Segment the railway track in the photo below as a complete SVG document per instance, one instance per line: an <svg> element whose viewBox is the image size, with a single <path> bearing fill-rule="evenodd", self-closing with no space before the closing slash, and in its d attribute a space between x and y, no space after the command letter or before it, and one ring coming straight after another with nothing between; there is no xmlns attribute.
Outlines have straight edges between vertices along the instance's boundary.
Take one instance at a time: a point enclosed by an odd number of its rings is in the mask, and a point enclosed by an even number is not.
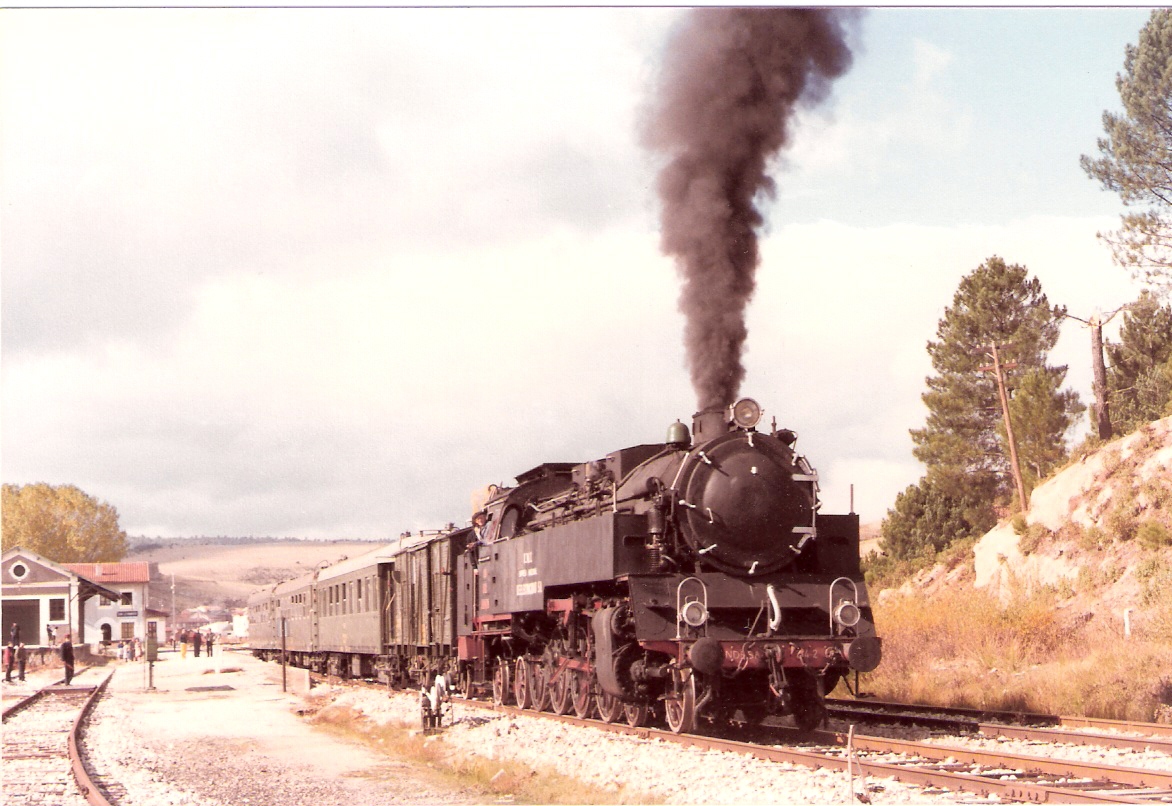
<svg viewBox="0 0 1172 806"><path fill-rule="evenodd" d="M85 718L112 677L112 673L96 685L53 685L43 688L5 709L3 716L4 806L22 806L26 804L53 804L57 806L109 806L109 802L89 774L80 754L81 733Z"/></svg>
<svg viewBox="0 0 1172 806"><path fill-rule="evenodd" d="M491 704L483 701L460 699L466 705L512 714L535 716L709 750L720 750L772 761L835 770L873 778L889 778L935 790L963 791L1007 801L1079 803L1172 803L1172 770L1158 771L1063 760L1040 755L1027 755L895 739L820 731L803 734L791 728L766 728L749 741L696 734L677 734L657 728L641 727Z"/></svg>
<svg viewBox="0 0 1172 806"><path fill-rule="evenodd" d="M1050 715L1023 712L928 706L870 700L856 701L827 699L828 713L836 719L858 723L874 722L924 727L930 729L1019 740L1142 750L1154 750L1172 755L1172 725Z"/></svg>

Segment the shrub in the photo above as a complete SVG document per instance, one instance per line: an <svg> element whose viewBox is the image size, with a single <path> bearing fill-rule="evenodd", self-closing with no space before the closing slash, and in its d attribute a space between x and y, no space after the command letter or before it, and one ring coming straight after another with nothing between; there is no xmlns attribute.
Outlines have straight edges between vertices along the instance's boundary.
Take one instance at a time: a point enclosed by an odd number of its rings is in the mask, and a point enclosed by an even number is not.
<svg viewBox="0 0 1172 806"><path fill-rule="evenodd" d="M1081 549L1088 551L1095 551L1100 550L1110 542L1110 537L1105 531L1094 525L1082 528L1079 535L1078 544Z"/></svg>
<svg viewBox="0 0 1172 806"><path fill-rule="evenodd" d="M1149 519L1136 529L1136 538L1139 543L1146 548L1156 550L1172 546L1172 532L1159 521Z"/></svg>
<svg viewBox="0 0 1172 806"><path fill-rule="evenodd" d="M1019 539L1019 549L1023 555L1028 555L1034 552L1041 544L1046 539L1052 537L1052 533L1048 528L1041 524L1033 524L1026 529Z"/></svg>
<svg viewBox="0 0 1172 806"><path fill-rule="evenodd" d="M1132 490L1128 489L1120 493L1120 498L1115 502L1106 518L1106 526L1119 540L1128 541L1135 537L1138 526L1138 519L1141 509Z"/></svg>

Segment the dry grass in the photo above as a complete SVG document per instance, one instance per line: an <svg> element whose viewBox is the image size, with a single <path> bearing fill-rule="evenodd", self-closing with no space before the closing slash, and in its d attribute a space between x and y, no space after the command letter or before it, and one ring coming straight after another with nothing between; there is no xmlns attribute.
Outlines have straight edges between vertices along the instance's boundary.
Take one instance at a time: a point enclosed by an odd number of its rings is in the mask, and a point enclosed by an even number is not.
<svg viewBox="0 0 1172 806"><path fill-rule="evenodd" d="M489 801L536 804L618 804L647 802L645 793L636 800L619 792L593 787L559 773L553 769L532 768L517 762L490 759L477 755L459 755L439 737L422 733L416 727L388 724L380 725L349 709L330 706L313 717L316 724L336 734L362 742L374 750L400 761L406 761L438 782L469 790Z"/></svg>
<svg viewBox="0 0 1172 806"><path fill-rule="evenodd" d="M1120 719L1151 720L1172 695L1167 678L1172 666L1172 641L1160 627L1172 621L1172 606L1152 611L1145 626L1126 641L1117 628L1094 619L1068 619L1057 607L1057 593L1050 588L1030 595L1018 592L1005 607L985 591L969 589L938 593L929 600L919 593L885 597L876 607L876 620L884 639L884 662L866 678L863 689L885 699L997 709L1013 709Z"/></svg>

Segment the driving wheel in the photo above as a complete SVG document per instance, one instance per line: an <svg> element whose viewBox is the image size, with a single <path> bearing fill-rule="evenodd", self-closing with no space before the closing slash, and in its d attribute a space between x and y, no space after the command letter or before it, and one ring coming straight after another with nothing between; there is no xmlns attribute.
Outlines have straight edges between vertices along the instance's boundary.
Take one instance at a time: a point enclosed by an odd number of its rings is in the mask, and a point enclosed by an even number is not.
<svg viewBox="0 0 1172 806"><path fill-rule="evenodd" d="M544 711L549 709L550 703L550 694L546 667L540 662L531 661L527 664L529 669L533 703L532 708L537 711Z"/></svg>
<svg viewBox="0 0 1172 806"><path fill-rule="evenodd" d="M500 659L495 667L493 678L493 702L497 705L503 705L508 703L512 696L510 667L506 659Z"/></svg>
<svg viewBox="0 0 1172 806"><path fill-rule="evenodd" d="M611 694L603 692L596 695L596 705L600 718L607 723L614 723L623 712L623 703L618 698Z"/></svg>
<svg viewBox="0 0 1172 806"><path fill-rule="evenodd" d="M624 706L624 715L628 725L636 728L641 727L647 723L650 711L649 705L645 703L626 703Z"/></svg>
<svg viewBox="0 0 1172 806"><path fill-rule="evenodd" d="M523 657L516 660L514 676L513 691L517 707L524 709L531 709L533 705L532 676L531 666Z"/></svg>
<svg viewBox="0 0 1172 806"><path fill-rule="evenodd" d="M574 678L574 672L567 667L553 672L553 679L547 686L551 708L555 714L562 715L568 714L572 707L574 688L573 684Z"/></svg>
<svg viewBox="0 0 1172 806"><path fill-rule="evenodd" d="M573 697L573 707L576 715L580 718L589 718L593 710L594 700L592 693L591 677L588 673L574 670L572 679Z"/></svg>
<svg viewBox="0 0 1172 806"><path fill-rule="evenodd" d="M696 682L694 673L689 670L683 673L687 677L681 682L677 682L673 695L664 700L666 722L673 733L689 733L694 731L696 724L695 704L696 700Z"/></svg>

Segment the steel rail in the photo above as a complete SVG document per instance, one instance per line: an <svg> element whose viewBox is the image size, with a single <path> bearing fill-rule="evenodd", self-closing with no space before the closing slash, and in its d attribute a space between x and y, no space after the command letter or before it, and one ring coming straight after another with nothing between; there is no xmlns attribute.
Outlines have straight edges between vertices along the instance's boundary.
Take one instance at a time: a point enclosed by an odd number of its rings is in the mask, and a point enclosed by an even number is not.
<svg viewBox="0 0 1172 806"><path fill-rule="evenodd" d="M901 713L871 710L865 707L858 708L831 705L826 708L828 716L844 721L865 722L884 722L965 733L978 733L980 723L969 718L956 716L942 716L937 712L920 711L909 713Z"/></svg>
<svg viewBox="0 0 1172 806"><path fill-rule="evenodd" d="M1057 727L1026 726L1013 724L978 722L959 717L932 716L928 711L912 713L878 712L866 709L846 708L835 706L827 709L828 715L840 720L862 722L888 722L966 734L978 734L988 737L1001 737L1020 740L1140 750L1150 750L1172 754L1172 739L1158 738L1154 735L1135 735L1064 730ZM1142 723L1117 723L1142 732L1147 727Z"/></svg>
<svg viewBox="0 0 1172 806"><path fill-rule="evenodd" d="M987 766L1011 766L1055 776L1088 778L1093 780L1106 773L1111 782L1138 787L1172 790L1172 772L1094 764L1041 756L1016 754L946 745L929 744L903 740L856 735L852 738L854 746L861 750L904 753L937 760L950 760ZM839 742L845 743L845 736L837 734Z"/></svg>
<svg viewBox="0 0 1172 806"><path fill-rule="evenodd" d="M49 693L59 692L66 689L57 688L64 685L64 676L62 678L46 686L19 700L9 707L4 709L2 715L2 721L6 722L11 717L23 709L32 705L42 697ZM74 677L78 675L92 667L86 666L80 669Z"/></svg>
<svg viewBox="0 0 1172 806"><path fill-rule="evenodd" d="M1148 750L1166 753L1172 756L1172 739L1157 738L1152 736L1092 733L1052 728L1034 728L996 724L983 723L978 726L980 734L986 736L1032 741L1058 742L1086 746L1097 746L1138 750Z"/></svg>
<svg viewBox="0 0 1172 806"><path fill-rule="evenodd" d="M1172 724L1167 724L1147 722L1134 722L1106 719L1085 717L1063 716L1060 720L1060 727L1065 728L1089 728L1099 730L1114 730L1139 733L1144 733L1172 738Z"/></svg>
<svg viewBox="0 0 1172 806"><path fill-rule="evenodd" d="M80 752L80 741L83 731L84 722L114 675L112 670L101 683L96 686L86 700L73 724L68 740L68 752L74 777L80 792L91 806L112 806L91 778Z"/></svg>
<svg viewBox="0 0 1172 806"><path fill-rule="evenodd" d="M47 689L42 688L23 698L3 710L2 721L7 722L10 718L24 709L32 705L45 695Z"/></svg>
<svg viewBox="0 0 1172 806"><path fill-rule="evenodd" d="M894 715L901 711L910 714L943 715L970 719L974 722L985 722L996 721L1014 724L1049 725L1060 726L1063 716L1021 711L986 709L952 706L937 706L868 699L849 699L827 698L825 702L828 708L843 708L865 712L873 712L879 715Z"/></svg>
<svg viewBox="0 0 1172 806"><path fill-rule="evenodd" d="M827 708L842 708L863 714L873 712L877 715L888 715L897 716L900 711L910 714L941 715L968 718L978 723L1006 723L1014 725L1051 726L1064 729L1085 728L1135 733L1172 738L1172 724L1075 716L1065 716L1023 711L984 709L950 706L936 706L869 699L852 699L826 698Z"/></svg>

